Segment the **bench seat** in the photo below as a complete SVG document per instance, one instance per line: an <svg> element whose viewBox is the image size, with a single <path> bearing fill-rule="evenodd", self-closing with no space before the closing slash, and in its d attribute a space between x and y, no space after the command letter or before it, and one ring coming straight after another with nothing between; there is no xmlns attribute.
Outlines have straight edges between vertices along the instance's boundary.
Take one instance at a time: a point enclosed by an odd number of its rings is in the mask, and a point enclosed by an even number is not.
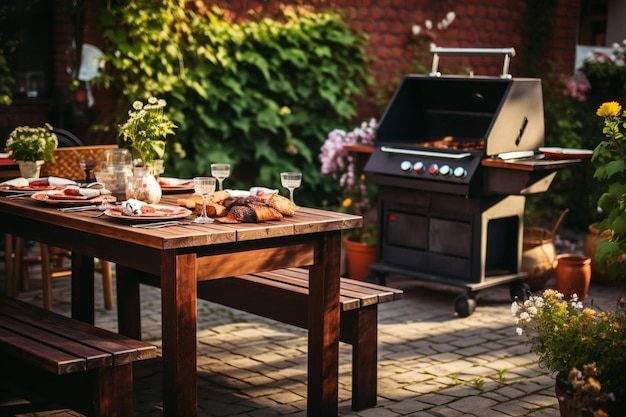
<svg viewBox="0 0 626 417"><path fill-rule="evenodd" d="M306 329L308 325L308 271L301 268L290 268L202 282L198 283L198 298L203 299ZM403 294L402 290L341 277L340 287L341 325L340 340L353 346L352 357L353 361L352 384L352 408L357 411L377 405L377 342L378 304L399 300ZM316 380L308 383L315 384Z"/></svg>
<svg viewBox="0 0 626 417"><path fill-rule="evenodd" d="M0 366L3 378L14 381L43 396L89 416L133 416L133 362L156 357L156 346L117 334L8 297L0 297Z"/></svg>

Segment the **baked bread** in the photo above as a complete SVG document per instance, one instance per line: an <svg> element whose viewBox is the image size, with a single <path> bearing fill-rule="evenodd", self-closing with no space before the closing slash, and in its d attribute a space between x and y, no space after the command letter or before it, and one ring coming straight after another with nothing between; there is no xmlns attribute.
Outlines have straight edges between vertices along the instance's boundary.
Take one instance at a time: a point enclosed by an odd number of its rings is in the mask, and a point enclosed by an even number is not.
<svg viewBox="0 0 626 417"><path fill-rule="evenodd" d="M267 200L267 204L278 211L283 215L288 216L294 216L296 209L296 205L290 199L279 194L272 194Z"/></svg>

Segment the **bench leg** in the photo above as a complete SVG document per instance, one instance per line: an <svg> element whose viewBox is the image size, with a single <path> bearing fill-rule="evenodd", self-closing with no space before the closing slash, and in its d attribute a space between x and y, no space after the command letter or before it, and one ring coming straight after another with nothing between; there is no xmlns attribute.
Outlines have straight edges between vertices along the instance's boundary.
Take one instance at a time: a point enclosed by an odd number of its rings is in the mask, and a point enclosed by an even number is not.
<svg viewBox="0 0 626 417"><path fill-rule="evenodd" d="M350 334L350 342L353 346L352 361L353 365L352 374L352 410L361 410L375 406L377 401L377 306L373 305L360 309L344 312L342 318L342 336Z"/></svg>

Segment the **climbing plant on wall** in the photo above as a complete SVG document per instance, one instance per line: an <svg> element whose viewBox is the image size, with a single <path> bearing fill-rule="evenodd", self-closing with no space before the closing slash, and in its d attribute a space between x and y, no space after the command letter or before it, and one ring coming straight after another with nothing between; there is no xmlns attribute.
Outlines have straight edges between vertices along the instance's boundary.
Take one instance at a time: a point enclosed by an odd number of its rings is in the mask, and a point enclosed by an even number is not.
<svg viewBox="0 0 626 417"><path fill-rule="evenodd" d="M184 7L184 2L173 0L160 1L136 0L119 2L107 9L104 19L108 71L105 82L119 89L128 103L151 95L167 97L171 118L179 127L168 148L167 172L186 177L209 173L211 162L230 162L234 167L228 187L245 187L259 185L280 188L279 175L280 171L302 171L305 179L300 192L301 203L320 205L322 196L333 191L334 183L321 177L317 157L321 144L330 130L345 125L356 115L356 99L370 80L366 70L365 35L355 32L335 12L315 13L299 8L286 8L283 22L262 18L244 23L229 22L220 9L214 8L202 15Z"/></svg>

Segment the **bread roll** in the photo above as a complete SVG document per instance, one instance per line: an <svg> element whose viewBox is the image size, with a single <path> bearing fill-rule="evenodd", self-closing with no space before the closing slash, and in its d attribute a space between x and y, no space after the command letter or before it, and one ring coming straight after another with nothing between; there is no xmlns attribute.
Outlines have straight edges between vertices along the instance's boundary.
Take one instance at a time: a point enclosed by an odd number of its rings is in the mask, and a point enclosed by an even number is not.
<svg viewBox="0 0 626 417"><path fill-rule="evenodd" d="M293 216L295 213L296 207L295 203L290 200L290 199L278 194L272 194L272 196L267 200L267 204L271 207L275 209L283 215L288 216Z"/></svg>

